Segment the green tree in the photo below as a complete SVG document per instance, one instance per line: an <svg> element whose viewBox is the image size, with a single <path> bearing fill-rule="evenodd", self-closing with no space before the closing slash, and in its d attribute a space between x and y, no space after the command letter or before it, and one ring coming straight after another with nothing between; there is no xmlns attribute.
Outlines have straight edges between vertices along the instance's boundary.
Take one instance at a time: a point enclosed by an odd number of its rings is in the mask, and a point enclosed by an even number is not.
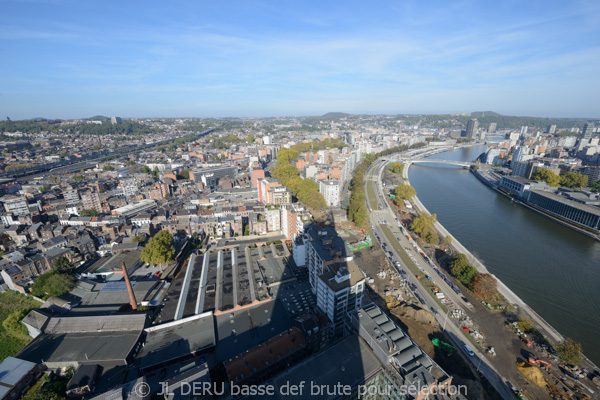
<svg viewBox="0 0 600 400"><path fill-rule="evenodd" d="M401 184L396 187L395 192L396 198L405 199L409 200L410 199L416 196L416 190L412 186L405 184Z"/></svg>
<svg viewBox="0 0 600 400"><path fill-rule="evenodd" d="M108 165L104 165L102 169L104 171L114 171L114 167L111 167L113 166L106 164Z"/></svg>
<svg viewBox="0 0 600 400"><path fill-rule="evenodd" d="M299 154L296 150L292 149L282 148L284 149L279 150L277 154L277 158L278 166L283 166L287 165L293 161L296 160Z"/></svg>
<svg viewBox="0 0 600 400"><path fill-rule="evenodd" d="M588 183L588 176L575 172L568 172L560 176L560 185L570 188L579 188L586 187Z"/></svg>
<svg viewBox="0 0 600 400"><path fill-rule="evenodd" d="M27 335L27 330L25 326L22 322L22 320L27 314L27 310L20 309L15 311L10 314L6 318L2 323L2 326L10 333L16 336L22 336Z"/></svg>
<svg viewBox="0 0 600 400"><path fill-rule="evenodd" d="M564 361L569 364L576 365L580 363L583 359L582 347L581 344L572 339L568 337L563 342L555 346L558 356Z"/></svg>
<svg viewBox="0 0 600 400"><path fill-rule="evenodd" d="M527 317L523 318L521 318L517 323L518 328L522 331L524 332L528 332L532 330L533 328L533 323L531 319Z"/></svg>
<svg viewBox="0 0 600 400"><path fill-rule="evenodd" d="M452 240L452 237L450 235L446 235L443 240L443 244L447 246L451 244Z"/></svg>
<svg viewBox="0 0 600 400"><path fill-rule="evenodd" d="M249 135L246 137L246 141L250 143L254 143L255 141L255 137L253 135Z"/></svg>
<svg viewBox="0 0 600 400"><path fill-rule="evenodd" d="M532 180L544 181L549 185L553 187L558 187L560 183L560 179L554 172L549 169L545 168L538 168L532 175Z"/></svg>
<svg viewBox="0 0 600 400"><path fill-rule="evenodd" d="M78 183L80 183L84 181L85 181L85 177L81 175L74 175L72 178L72 180Z"/></svg>
<svg viewBox="0 0 600 400"><path fill-rule="evenodd" d="M465 254L460 253L453 258L450 264L450 272L465 285L469 285L474 279L478 275L478 271L470 265L469 261Z"/></svg>
<svg viewBox="0 0 600 400"><path fill-rule="evenodd" d="M142 171L143 173L150 174L152 173L152 170L146 165L144 165Z"/></svg>
<svg viewBox="0 0 600 400"><path fill-rule="evenodd" d="M600 192L600 180L598 181L593 182L588 186L590 187L592 192Z"/></svg>
<svg viewBox="0 0 600 400"><path fill-rule="evenodd" d="M466 255L462 253L458 253L452 260L450 264L450 272L451 272L453 276L457 276L461 271L470 265L469 261Z"/></svg>
<svg viewBox="0 0 600 400"><path fill-rule="evenodd" d="M435 213L431 215L424 213L418 217L413 220L410 226L410 229L417 234L424 240L428 243L435 245L439 243L439 238L435 231L434 226L435 222L437 222L437 217Z"/></svg>
<svg viewBox="0 0 600 400"><path fill-rule="evenodd" d="M56 271L57 272L61 274L67 274L72 273L74 266L74 264L65 257L63 256L59 256L54 263L54 267Z"/></svg>
<svg viewBox="0 0 600 400"><path fill-rule="evenodd" d="M157 166L156 165L152 171L152 174L154 178L154 179L158 179L160 174L160 172Z"/></svg>
<svg viewBox="0 0 600 400"><path fill-rule="evenodd" d="M163 264L173 259L175 251L172 243L173 239L172 235L166 230L162 230L149 240L141 253L140 258L143 261L150 264L160 264L162 269Z"/></svg>
<svg viewBox="0 0 600 400"><path fill-rule="evenodd" d="M127 160L126 166L134 166L136 164L134 160L129 160L128 162Z"/></svg>
<svg viewBox="0 0 600 400"><path fill-rule="evenodd" d="M135 235L137 236L133 236L132 241L138 243L143 242L145 241L145 237L142 235Z"/></svg>
<svg viewBox="0 0 600 400"><path fill-rule="evenodd" d="M66 274L61 274L55 271L50 271L37 277L31 287L31 293L36 296L45 299L54 296L59 296L67 293L73 289L76 280L74 276Z"/></svg>
<svg viewBox="0 0 600 400"><path fill-rule="evenodd" d="M80 215L84 217L96 217L99 215L96 209L83 209L80 211Z"/></svg>
<svg viewBox="0 0 600 400"><path fill-rule="evenodd" d="M390 171L394 173L401 174L403 171L403 164L400 162L396 162L394 163L390 163Z"/></svg>

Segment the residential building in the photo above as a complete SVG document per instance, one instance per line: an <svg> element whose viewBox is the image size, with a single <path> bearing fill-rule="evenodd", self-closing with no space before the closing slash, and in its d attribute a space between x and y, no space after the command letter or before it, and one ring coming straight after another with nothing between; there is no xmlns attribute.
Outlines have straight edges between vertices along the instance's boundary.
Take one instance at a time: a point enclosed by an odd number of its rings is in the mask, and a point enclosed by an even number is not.
<svg viewBox="0 0 600 400"><path fill-rule="evenodd" d="M279 208L268 208L265 210L265 214L267 222L267 230L270 232L281 231L281 212Z"/></svg>
<svg viewBox="0 0 600 400"><path fill-rule="evenodd" d="M81 194L81 200L83 204L83 209L95 209L98 213L102 213L102 206L98 192L89 190Z"/></svg>
<svg viewBox="0 0 600 400"><path fill-rule="evenodd" d="M323 272L316 281L316 289L317 305L325 314L330 322L332 323L335 335L343 333L344 321L347 313L362 307L362 302L365 285L365 280L357 265L352 261L344 261L326 265Z"/></svg>
<svg viewBox="0 0 600 400"><path fill-rule="evenodd" d="M257 188L258 186L258 181L265 178L265 173L263 169L253 169L251 174L252 178L252 188Z"/></svg>
<svg viewBox="0 0 600 400"><path fill-rule="evenodd" d="M16 216L22 216L29 215L30 213L27 201L25 197L17 196L6 196L2 198L2 202L4 203L4 207L7 213L12 213Z"/></svg>
<svg viewBox="0 0 600 400"><path fill-rule="evenodd" d="M133 178L128 178L126 179L121 179L119 185L122 190L125 197L129 197L135 195L138 191L138 186L137 181Z"/></svg>
<svg viewBox="0 0 600 400"><path fill-rule="evenodd" d="M340 203L341 181L319 181L319 191L323 196L329 208L330 207L339 207Z"/></svg>
<svg viewBox="0 0 600 400"><path fill-rule="evenodd" d="M274 187L270 188L267 192L266 200L265 204L282 205L287 205L292 203L292 195L291 191L286 188L281 186L282 187Z"/></svg>
<svg viewBox="0 0 600 400"><path fill-rule="evenodd" d="M67 206L72 205L76 205L80 202L80 198L78 193L77 190L73 189L71 190L67 190L63 191L63 196L67 205Z"/></svg>

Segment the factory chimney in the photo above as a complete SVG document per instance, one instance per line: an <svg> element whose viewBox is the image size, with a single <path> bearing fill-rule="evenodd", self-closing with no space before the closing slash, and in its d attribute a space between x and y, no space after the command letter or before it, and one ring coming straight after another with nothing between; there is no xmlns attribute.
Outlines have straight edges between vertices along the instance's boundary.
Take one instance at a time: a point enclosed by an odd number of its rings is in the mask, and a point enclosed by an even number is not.
<svg viewBox="0 0 600 400"><path fill-rule="evenodd" d="M129 279L125 263L123 261L122 266L122 268L128 293L129 294L130 304L133 311L137 310L137 303L130 280Z"/></svg>

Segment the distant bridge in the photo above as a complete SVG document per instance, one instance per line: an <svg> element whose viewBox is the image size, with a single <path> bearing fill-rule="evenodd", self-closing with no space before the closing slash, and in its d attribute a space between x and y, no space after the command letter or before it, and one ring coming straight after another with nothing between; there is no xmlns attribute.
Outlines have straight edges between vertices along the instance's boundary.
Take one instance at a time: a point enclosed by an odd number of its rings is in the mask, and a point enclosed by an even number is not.
<svg viewBox="0 0 600 400"><path fill-rule="evenodd" d="M446 160L424 159L419 159L415 160L412 160L408 162L412 164L421 163L432 163L445 164L461 166L465 167L469 167L473 164L467 162L455 161Z"/></svg>

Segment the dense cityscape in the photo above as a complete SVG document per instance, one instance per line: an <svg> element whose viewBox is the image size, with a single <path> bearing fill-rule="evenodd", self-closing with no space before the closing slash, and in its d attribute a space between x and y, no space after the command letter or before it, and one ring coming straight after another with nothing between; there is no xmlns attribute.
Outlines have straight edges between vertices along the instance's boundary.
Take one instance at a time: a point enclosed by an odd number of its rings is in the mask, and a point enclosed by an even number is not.
<svg viewBox="0 0 600 400"><path fill-rule="evenodd" d="M595 241L600 240L600 153L598 121L507 117L491 112L450 115L353 115L333 112L319 117L200 119L132 119L96 116L89 119L2 121L1 282L3 398L249 398L319 397L328 398L597 398L600 379L594 358L587 359L578 338L565 338L501 282L430 215L407 178L410 165L446 163L446 168L466 169L501 196ZM481 145L486 149L471 160L453 161L426 157Z"/></svg>
<svg viewBox="0 0 600 400"><path fill-rule="evenodd" d="M146 2L43 0L1 0L0 27L0 400L501 400L600 400L600 118L598 107L600 49L600 2L594 0L526 2L486 1L272 2L261 0Z"/></svg>

